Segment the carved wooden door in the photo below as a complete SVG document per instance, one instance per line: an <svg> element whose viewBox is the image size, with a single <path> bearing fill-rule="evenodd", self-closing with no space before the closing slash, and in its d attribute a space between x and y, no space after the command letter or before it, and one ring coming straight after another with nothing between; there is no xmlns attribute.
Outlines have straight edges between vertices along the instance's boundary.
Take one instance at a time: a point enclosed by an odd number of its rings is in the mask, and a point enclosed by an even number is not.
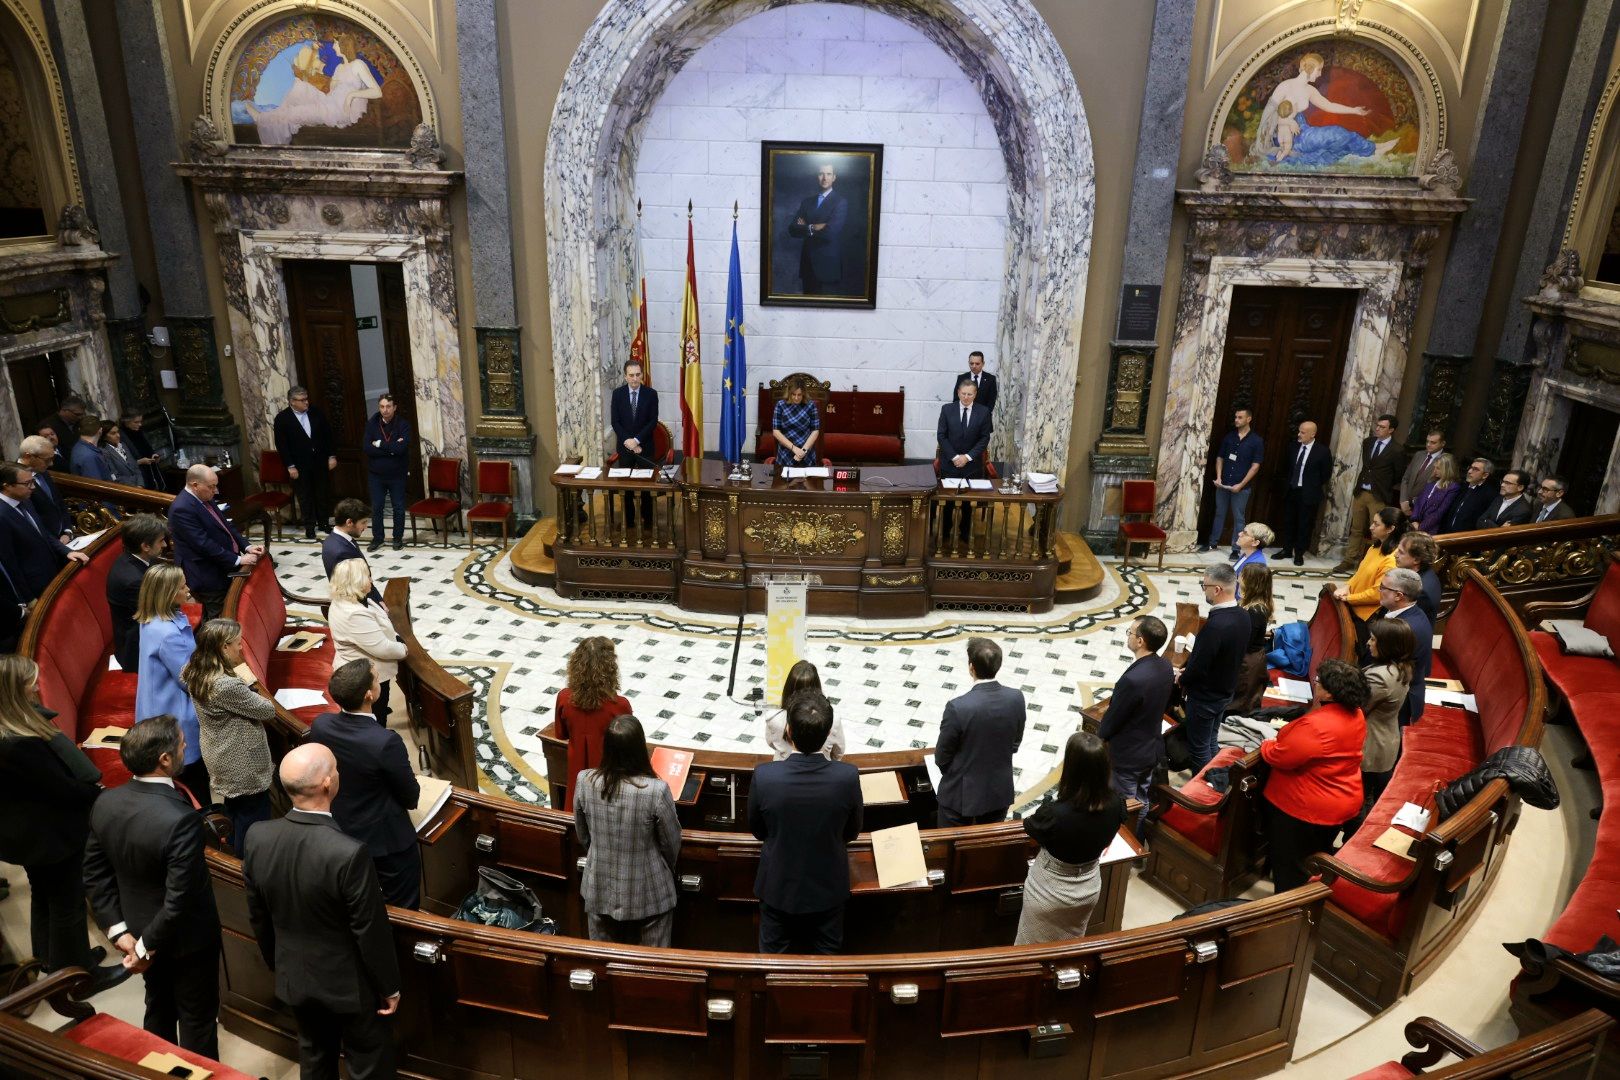
<svg viewBox="0 0 1620 1080"><path fill-rule="evenodd" d="M331 426L338 465L332 477L334 499L345 497L368 498L367 472L362 447L365 424L368 418L349 263L333 261L286 261L284 267L298 379L309 391L312 403L324 412Z"/></svg>
<svg viewBox="0 0 1620 1080"><path fill-rule="evenodd" d="M422 474L425 456L417 419L414 375L402 264L397 263L379 263L377 267L383 337L388 375L388 385L398 407L398 415L407 421L416 438L409 460L407 492L409 499L423 498Z"/></svg>
<svg viewBox="0 0 1620 1080"><path fill-rule="evenodd" d="M1256 476L1245 519L1267 524L1276 532L1280 521L1284 464L1296 453L1298 424L1308 419L1317 423L1321 440L1331 440L1351 324L1358 294L1354 289L1243 286L1234 288L1208 459L1212 461L1230 428L1233 409L1246 403L1254 413L1253 428L1264 440L1265 460ZM1206 535L1214 514L1214 490L1208 479L1212 472L1206 463L1199 527L1200 536Z"/></svg>
<svg viewBox="0 0 1620 1080"><path fill-rule="evenodd" d="M17 412L25 436L35 434L35 424L57 412L60 400L72 390L67 380L65 353L45 353L10 361L6 366Z"/></svg>

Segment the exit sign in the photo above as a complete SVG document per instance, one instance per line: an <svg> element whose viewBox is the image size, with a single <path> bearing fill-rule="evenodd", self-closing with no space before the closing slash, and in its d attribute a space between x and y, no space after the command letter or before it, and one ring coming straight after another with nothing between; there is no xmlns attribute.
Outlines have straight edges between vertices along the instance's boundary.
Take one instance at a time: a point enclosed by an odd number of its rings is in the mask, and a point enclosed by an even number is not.
<svg viewBox="0 0 1620 1080"><path fill-rule="evenodd" d="M380 326L378 316L361 316L356 318L356 330L365 330L376 329Z"/></svg>

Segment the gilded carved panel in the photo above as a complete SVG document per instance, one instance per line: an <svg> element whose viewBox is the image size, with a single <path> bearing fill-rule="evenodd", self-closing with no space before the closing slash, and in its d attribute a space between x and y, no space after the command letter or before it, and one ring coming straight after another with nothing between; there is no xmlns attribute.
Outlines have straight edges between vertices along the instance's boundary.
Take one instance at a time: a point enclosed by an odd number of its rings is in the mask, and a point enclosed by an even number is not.
<svg viewBox="0 0 1620 1080"><path fill-rule="evenodd" d="M834 556L846 554L850 546L864 540L866 533L842 513L793 511L764 511L744 529L744 535L768 554L804 555L808 554Z"/></svg>

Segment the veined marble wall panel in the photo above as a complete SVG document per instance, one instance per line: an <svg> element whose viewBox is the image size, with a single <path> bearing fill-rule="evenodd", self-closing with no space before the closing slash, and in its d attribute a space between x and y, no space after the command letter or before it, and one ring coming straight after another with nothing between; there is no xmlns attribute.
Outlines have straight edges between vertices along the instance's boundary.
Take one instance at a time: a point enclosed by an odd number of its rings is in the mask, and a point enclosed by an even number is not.
<svg viewBox="0 0 1620 1080"><path fill-rule="evenodd" d="M885 14L831 3L762 12L721 32L693 55L646 117L633 190L643 203L643 250L648 286L653 386L677 386L681 295L684 281L687 199L693 199L699 301L708 317L702 347L708 358L721 357L733 202L741 204L738 228L746 315L750 388L794 371L811 371L841 387L908 391L905 424L909 454L926 457L934 446L937 416L973 348L987 352L987 367L1005 381L1022 381L1022 361L997 355L998 326L1006 277L1008 180L995 125L972 82L952 58L917 29ZM760 140L873 142L884 146L877 310L764 307L759 304ZM706 445L718 444L721 388L712 377L705 384Z"/></svg>

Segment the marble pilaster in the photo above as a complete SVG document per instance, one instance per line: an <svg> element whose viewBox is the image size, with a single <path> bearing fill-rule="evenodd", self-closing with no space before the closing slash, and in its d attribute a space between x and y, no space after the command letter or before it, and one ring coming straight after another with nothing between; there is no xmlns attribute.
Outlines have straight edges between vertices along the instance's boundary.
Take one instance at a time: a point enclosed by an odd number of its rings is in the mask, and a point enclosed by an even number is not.
<svg viewBox="0 0 1620 1080"><path fill-rule="evenodd" d="M1504 399L1505 415L1495 428L1487 424L1481 438L1518 466L1538 475L1557 470L1573 406L1578 402L1620 414L1620 306L1579 296L1573 289L1565 294L1546 290L1524 301L1535 316L1535 357L1532 365L1500 365L1493 380L1492 397ZM1619 443L1610 461L1607 477L1592 513L1620 513L1620 447ZM1511 454L1504 444L1511 438Z"/></svg>
<svg viewBox="0 0 1620 1080"><path fill-rule="evenodd" d="M916 27L949 54L975 84L996 127L1008 175L1007 280L1000 297L996 355L1028 357L1024 367L1005 372L997 412L1014 420L998 433L991 454L1005 457L1015 446L1017 459L1029 468L1059 471L1067 456L1074 404L1069 394L1034 393L1032 387L1074 387L1094 203L1094 172L1090 134L1071 68L1047 25L1027 0L882 0L871 5ZM787 5L777 0L624 0L602 7L567 69L550 127L545 160L548 268L559 453L596 456L606 443L602 403L610 380L627 354L633 317L628 289L613 285L631 280L634 201L629 190L646 114L688 58L723 28L762 11Z"/></svg>

